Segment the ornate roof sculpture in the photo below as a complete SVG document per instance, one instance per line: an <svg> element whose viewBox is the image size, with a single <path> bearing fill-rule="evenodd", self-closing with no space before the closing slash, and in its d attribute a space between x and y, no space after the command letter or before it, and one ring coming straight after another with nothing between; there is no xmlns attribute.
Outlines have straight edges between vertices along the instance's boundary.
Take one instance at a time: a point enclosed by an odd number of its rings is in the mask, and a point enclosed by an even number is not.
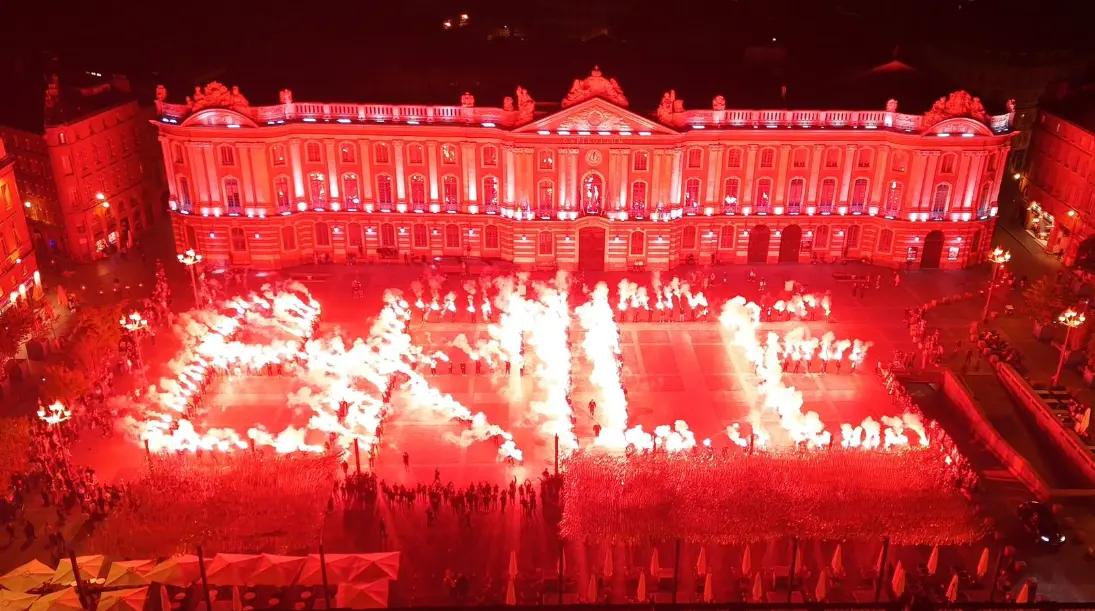
<svg viewBox="0 0 1095 611"><path fill-rule="evenodd" d="M980 99L963 90L959 90L938 99L924 115L923 127L929 127L947 119L959 117L967 117L972 118L986 125L990 125L991 119L986 112Z"/></svg>
<svg viewBox="0 0 1095 611"><path fill-rule="evenodd" d="M575 79L570 90L561 103L562 108L566 108L595 97L599 97L619 106L628 107L628 101L620 86L614 78L608 78L604 77L598 66L594 66L589 76L584 79Z"/></svg>
<svg viewBox="0 0 1095 611"><path fill-rule="evenodd" d="M241 93L237 86L233 86L230 90L224 85L216 81L211 81L203 88L195 85L193 97L187 97L187 105L193 113L208 108L225 108L246 114L250 114L250 105L248 101Z"/></svg>

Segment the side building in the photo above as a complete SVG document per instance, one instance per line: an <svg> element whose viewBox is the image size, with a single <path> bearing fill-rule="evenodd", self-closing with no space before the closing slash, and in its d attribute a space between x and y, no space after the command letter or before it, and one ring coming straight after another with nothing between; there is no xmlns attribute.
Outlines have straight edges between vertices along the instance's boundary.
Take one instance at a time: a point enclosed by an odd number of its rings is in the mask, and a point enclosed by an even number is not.
<svg viewBox="0 0 1095 611"><path fill-rule="evenodd" d="M15 159L8 154L2 142L0 142L0 258L0 310L12 304L26 300L40 292L41 288L41 281L34 250L25 217L15 173Z"/></svg>
<svg viewBox="0 0 1095 611"><path fill-rule="evenodd" d="M194 248L214 264L277 268L309 263L468 256L508 260L523 268L666 269L682 264L807 262L813 260L866 259L888 267L959 268L982 262L992 233L1015 113L989 114L976 97L956 91L920 114L899 113L896 99L879 110L737 110L717 95L708 109L689 110L669 91L651 117L633 112L619 84L595 69L545 114L522 87L499 107L479 107L470 93L456 106L383 105L298 102L284 89L276 106L253 106L236 90L212 82L182 104L168 103L166 89L157 88L158 127L178 251Z"/></svg>

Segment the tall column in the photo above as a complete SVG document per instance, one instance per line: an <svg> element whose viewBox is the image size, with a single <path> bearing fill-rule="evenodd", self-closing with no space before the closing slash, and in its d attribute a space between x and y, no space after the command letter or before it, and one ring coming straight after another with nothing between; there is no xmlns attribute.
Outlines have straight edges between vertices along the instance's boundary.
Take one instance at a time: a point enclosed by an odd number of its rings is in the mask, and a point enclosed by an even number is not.
<svg viewBox="0 0 1095 611"><path fill-rule="evenodd" d="M1000 161L996 166L995 175L992 177L993 183L990 193L990 202L989 207L998 206L998 197L1002 181L1005 171L1005 165L1004 160L1006 160L1010 147L1004 147L1004 150L1000 152Z"/></svg>
<svg viewBox="0 0 1095 611"><path fill-rule="evenodd" d="M780 145L780 154L777 169L777 177L775 182L774 195L774 205L784 205L789 155L791 147L788 143Z"/></svg>
<svg viewBox="0 0 1095 611"><path fill-rule="evenodd" d="M571 186L572 192L577 194L575 201L575 207L580 206L582 185L580 183L578 176L577 161L579 150L576 148L567 149L568 182Z"/></svg>
<svg viewBox="0 0 1095 611"><path fill-rule="evenodd" d="M670 186L670 202L674 207L680 205L682 200L682 195L683 153L681 148L677 147L672 152L671 162L672 164L672 170Z"/></svg>
<svg viewBox="0 0 1095 611"><path fill-rule="evenodd" d="M565 161L566 157L563 148L557 148L553 152L555 163L557 190L555 196L555 205L557 209L565 209L571 200L568 195L569 191L572 187L568 183L568 174ZM537 206L540 204L537 200Z"/></svg>
<svg viewBox="0 0 1095 611"><path fill-rule="evenodd" d="M294 195L297 200L303 200L305 192L303 177L301 150L301 141L295 137L289 140L290 148L290 161L293 180Z"/></svg>
<svg viewBox="0 0 1095 611"><path fill-rule="evenodd" d="M514 149L512 145L507 144L503 146L504 176L505 201L509 204L517 202L516 194L517 190L516 157Z"/></svg>
<svg viewBox="0 0 1095 611"><path fill-rule="evenodd" d="M250 164L255 202L262 204L272 204L274 200L271 196L272 181L269 170L269 157L265 145L258 143L251 143L246 145L249 151Z"/></svg>
<svg viewBox="0 0 1095 611"><path fill-rule="evenodd" d="M176 181L177 169L170 148L170 144L164 137L159 138L161 146L165 171L165 177L167 184L170 198L177 200L177 188Z"/></svg>
<svg viewBox="0 0 1095 611"><path fill-rule="evenodd" d="M254 178L252 173L251 146L249 143L243 143L238 147L239 153L239 160L241 173L242 191L241 196L243 205L252 205L256 203L254 188Z"/></svg>
<svg viewBox="0 0 1095 611"><path fill-rule="evenodd" d="M651 161L650 184L648 185L647 204L650 209L654 209L659 202L664 201L660 191L662 187L661 172L664 153L660 148L653 151L653 157Z"/></svg>
<svg viewBox="0 0 1095 611"><path fill-rule="evenodd" d="M210 201L218 203L223 203L220 190L219 178L216 168L216 164L213 153L212 145L209 143L202 143L200 149L204 162L204 166L206 175Z"/></svg>
<svg viewBox="0 0 1095 611"><path fill-rule="evenodd" d="M811 168L808 180L809 182L807 200L807 205L816 205L817 201L817 191L820 180L819 176L821 163L824 153L824 145L816 144L813 148L813 153L811 157Z"/></svg>
<svg viewBox="0 0 1095 611"><path fill-rule="evenodd" d="M935 174L940 155L940 151L928 151L927 165L925 169L923 185L921 191L920 209L923 211L931 211L931 200L933 196L935 178Z"/></svg>
<svg viewBox="0 0 1095 611"><path fill-rule="evenodd" d="M438 156L437 158L438 145L436 141L428 141L426 144L426 162L428 167L429 181L429 200L432 205L440 202L438 175Z"/></svg>
<svg viewBox="0 0 1095 611"><path fill-rule="evenodd" d="M719 188L722 163L725 146L720 144L713 144L709 146L708 160L707 187L704 201L706 206L714 206L719 204Z"/></svg>
<svg viewBox="0 0 1095 611"><path fill-rule="evenodd" d="M872 181L872 187L869 204L881 206L881 200L888 169L888 165L889 147L884 145L879 148L879 153L875 160L875 168L874 177Z"/></svg>
<svg viewBox="0 0 1095 611"><path fill-rule="evenodd" d="M533 168L534 158L534 149L529 147L515 149L517 159L516 166L516 182L517 186L516 201L519 205L523 206L527 204L534 208L538 204L535 200L535 186L534 184L535 176Z"/></svg>
<svg viewBox="0 0 1095 611"><path fill-rule="evenodd" d="M374 178L370 170L370 166L369 157L371 153L369 141L363 140L359 142L359 152L361 163L361 181L363 197L363 202L373 203L373 192Z"/></svg>
<svg viewBox="0 0 1095 611"><path fill-rule="evenodd" d="M959 171L956 177L953 187L953 191L948 212L961 209L964 205L967 195L967 182L971 164L974 161L972 152L961 152L959 160Z"/></svg>
<svg viewBox="0 0 1095 611"><path fill-rule="evenodd" d="M337 165L336 164L336 154L335 144L332 139L325 139L325 149L327 162L328 186L328 191L329 199L336 202L340 196L340 184Z"/></svg>
<svg viewBox="0 0 1095 611"><path fill-rule="evenodd" d="M476 157L474 144L469 142L463 142L461 145L461 160L463 164L463 168L466 197L467 202L472 203L477 202L477 187L476 164Z"/></svg>
<svg viewBox="0 0 1095 611"><path fill-rule="evenodd" d="M404 166L404 156L403 152L404 144L402 140L397 140L392 143L395 167L396 199L397 203L406 203L407 199L406 192L406 180Z"/></svg>
<svg viewBox="0 0 1095 611"><path fill-rule="evenodd" d="M986 163L987 156L985 151L972 151L973 160L967 175L964 198L962 200L962 208L968 210L973 206L975 199L980 195L980 178L984 171Z"/></svg>
<svg viewBox="0 0 1095 611"><path fill-rule="evenodd" d="M627 208L630 178L630 153L628 149L618 149L618 182L617 205L617 210L626 210Z"/></svg>
<svg viewBox="0 0 1095 611"><path fill-rule="evenodd" d="M908 195L905 199L908 203L908 209L911 211L918 211L920 207L920 201L924 180L924 175L927 164L928 151L922 150L918 150L913 157L912 162L911 169L909 173L906 187L909 191Z"/></svg>
<svg viewBox="0 0 1095 611"><path fill-rule="evenodd" d="M191 185L191 202L196 211L199 203L208 203L210 199L204 167L204 162L199 144L193 143L186 143L184 148Z"/></svg>
<svg viewBox="0 0 1095 611"><path fill-rule="evenodd" d="M756 178L755 173L756 158L759 145L755 144L749 144L748 149L745 175L743 181L741 202L745 205L752 206L752 192L754 184Z"/></svg>
<svg viewBox="0 0 1095 611"><path fill-rule="evenodd" d="M856 162L855 156L857 145L853 144L847 144L844 158L844 165L841 184L840 186L839 205L848 205L849 193L851 185L851 176L853 168Z"/></svg>

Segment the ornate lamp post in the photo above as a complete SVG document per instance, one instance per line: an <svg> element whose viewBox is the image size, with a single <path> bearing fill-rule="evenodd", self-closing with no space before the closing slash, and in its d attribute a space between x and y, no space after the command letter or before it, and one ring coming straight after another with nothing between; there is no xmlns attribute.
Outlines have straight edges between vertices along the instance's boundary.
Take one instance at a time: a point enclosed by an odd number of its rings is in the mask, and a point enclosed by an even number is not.
<svg viewBox="0 0 1095 611"><path fill-rule="evenodd" d="M203 256L197 253L192 249L188 249L183 253L177 255L177 260L189 269L194 299L195 306L200 306L199 296L196 279L196 272L194 266L203 260Z"/></svg>
<svg viewBox="0 0 1095 611"><path fill-rule="evenodd" d="M999 270L1001 266L1009 261L1011 257L1011 253L997 246L990 254L988 258L993 264L993 271L987 293L987 295L982 317L982 322L987 321L989 313L992 295Z"/></svg>
<svg viewBox="0 0 1095 611"><path fill-rule="evenodd" d="M1072 330L1084 324L1086 318L1084 314L1068 308L1058 316L1058 322L1066 327L1066 335L1061 348L1061 353L1057 368L1055 373L1051 380L1052 385L1057 385L1069 352L1069 341Z"/></svg>
<svg viewBox="0 0 1095 611"><path fill-rule="evenodd" d="M131 334L136 349L139 365L143 367L143 358L141 349L140 332L148 328L148 321L138 312L134 311L127 316L123 316L119 321L120 325Z"/></svg>

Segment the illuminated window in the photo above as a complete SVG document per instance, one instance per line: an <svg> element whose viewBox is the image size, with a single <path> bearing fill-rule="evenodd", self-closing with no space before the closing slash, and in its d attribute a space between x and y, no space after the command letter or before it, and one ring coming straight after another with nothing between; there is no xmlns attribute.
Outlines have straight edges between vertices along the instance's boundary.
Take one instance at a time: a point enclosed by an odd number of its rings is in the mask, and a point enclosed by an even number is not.
<svg viewBox="0 0 1095 611"><path fill-rule="evenodd" d="M286 165L287 161L285 147L279 144L271 146L271 156L273 165L278 166Z"/></svg>
<svg viewBox="0 0 1095 611"><path fill-rule="evenodd" d="M291 210L290 190L289 178L285 176L280 176L275 179L275 195L277 210L279 213L286 212Z"/></svg>
<svg viewBox="0 0 1095 611"><path fill-rule="evenodd" d="M601 208L603 189L603 181L599 174L589 174L582 180L582 209L588 213L595 214L599 212Z"/></svg>
<svg viewBox="0 0 1095 611"><path fill-rule="evenodd" d="M498 148L492 145L483 146L482 153L482 165L486 167L494 167L498 165Z"/></svg>
<svg viewBox="0 0 1095 611"><path fill-rule="evenodd" d="M180 208L183 211L189 212L192 211L192 204L188 181L186 177L181 176L177 178L177 192Z"/></svg>
<svg viewBox="0 0 1095 611"><path fill-rule="evenodd" d="M499 209L499 198L498 179L494 176L485 176L482 181L482 198L485 208L484 212L491 213L497 213Z"/></svg>
<svg viewBox="0 0 1095 611"><path fill-rule="evenodd" d="M352 203L357 204L360 200L360 193L358 177L355 173L346 173L342 175L342 193L344 200L348 203Z"/></svg>
<svg viewBox="0 0 1095 611"><path fill-rule="evenodd" d="M903 192L903 184L895 180L890 182L886 194L884 216L896 217L900 211Z"/></svg>
<svg viewBox="0 0 1095 611"><path fill-rule="evenodd" d="M989 210L991 201L992 187L991 183L987 182L982 185L978 199L978 205L977 216L979 217L986 216Z"/></svg>
<svg viewBox="0 0 1095 611"><path fill-rule="evenodd" d="M424 210L426 202L426 192L425 179L422 175L417 174L410 176L410 201L415 210Z"/></svg>
<svg viewBox="0 0 1095 611"><path fill-rule="evenodd" d="M649 154L645 151L638 151L633 154L633 171L647 171L649 164Z"/></svg>
<svg viewBox="0 0 1095 611"><path fill-rule="evenodd" d="M641 231L633 231L630 235L629 254L634 255L640 255L644 254L645 248L645 234Z"/></svg>
<svg viewBox="0 0 1095 611"><path fill-rule="evenodd" d="M230 177L224 180L224 200L228 213L233 213L238 214L242 211L241 203L239 183L237 179Z"/></svg>
<svg viewBox="0 0 1095 611"><path fill-rule="evenodd" d="M442 198L446 211L457 211L460 199L459 195L458 182L456 176L448 175L442 178Z"/></svg>
<svg viewBox="0 0 1095 611"><path fill-rule="evenodd" d="M686 210L694 212L698 209L700 202L700 179L696 178L690 178L685 182L684 202L684 206Z"/></svg>
<svg viewBox="0 0 1095 611"><path fill-rule="evenodd" d="M455 146L450 144L443 144L441 147L441 160L442 164L451 165L456 163L457 155Z"/></svg>
<svg viewBox="0 0 1095 611"><path fill-rule="evenodd" d="M497 227L493 225L487 225L484 231L484 247L490 249L497 249L499 246L499 239Z"/></svg>
<svg viewBox="0 0 1095 611"><path fill-rule="evenodd" d="M455 224L448 224L445 228L445 244L446 248L460 248L460 234L459 227Z"/></svg>
<svg viewBox="0 0 1095 611"><path fill-rule="evenodd" d="M836 178L828 178L822 181L820 194L818 202L819 204L819 212L827 214L833 211L836 189Z"/></svg>
<svg viewBox="0 0 1095 611"><path fill-rule="evenodd" d="M232 251L242 252L247 250L247 241L245 233L242 228L232 228L230 232L231 240L230 239Z"/></svg>
<svg viewBox="0 0 1095 611"><path fill-rule="evenodd" d="M742 150L739 148L731 148L727 150L727 167L732 168L740 168L742 164Z"/></svg>
<svg viewBox="0 0 1095 611"><path fill-rule="evenodd" d="M720 232L719 247L725 249L734 248L735 231L734 227L730 225L727 225L722 228Z"/></svg>
<svg viewBox="0 0 1095 611"><path fill-rule="evenodd" d="M852 195L850 203L851 212L856 213L863 213L867 198L868 182L866 178L859 178L854 181L852 191Z"/></svg>
<svg viewBox="0 0 1095 611"><path fill-rule="evenodd" d="M552 181L547 180L543 180L538 183L537 196L538 216L543 217L550 217L554 211L554 186Z"/></svg>
<svg viewBox="0 0 1095 611"><path fill-rule="evenodd" d="M428 247L428 231L426 225L420 223L413 226L413 246L417 248L424 248Z"/></svg>
<svg viewBox="0 0 1095 611"><path fill-rule="evenodd" d="M326 183L324 174L317 172L313 172L308 175L309 192L313 206L320 207L326 206L328 197Z"/></svg>
<svg viewBox="0 0 1095 611"><path fill-rule="evenodd" d="M542 170L552 170L554 167L554 161L553 152L549 150L541 150L538 154L538 167Z"/></svg>
<svg viewBox="0 0 1095 611"><path fill-rule="evenodd" d="M891 162L891 171L903 173L907 171L908 163L908 154L904 151L899 150L894 152Z"/></svg>
<svg viewBox="0 0 1095 611"><path fill-rule="evenodd" d="M373 148L374 156L374 163L385 164L390 163L390 149L386 143L376 143Z"/></svg>
<svg viewBox="0 0 1095 611"><path fill-rule="evenodd" d="M354 143L340 143L340 159L342 163L354 163L356 158Z"/></svg>
<svg viewBox="0 0 1095 611"><path fill-rule="evenodd" d="M696 147L688 149L687 158L687 166L693 169L702 167L702 149Z"/></svg>
<svg viewBox="0 0 1095 611"><path fill-rule="evenodd" d="M888 253L892 251L894 232L888 229L884 229L880 232L877 249L881 253Z"/></svg>
<svg viewBox="0 0 1095 611"><path fill-rule="evenodd" d="M552 233L548 231L540 231L538 238L538 253L541 255L549 255L553 253L554 238Z"/></svg>
<svg viewBox="0 0 1095 611"><path fill-rule="evenodd" d="M931 220L942 220L946 211L949 197L950 186L944 183L936 186L932 199Z"/></svg>
<svg viewBox="0 0 1095 611"><path fill-rule="evenodd" d="M322 158L321 145L316 142L308 142L306 145L306 161L316 163L321 162Z"/></svg>
<svg viewBox="0 0 1095 611"><path fill-rule="evenodd" d="M949 153L942 156L939 171L943 174L952 174L955 172L956 160L957 159L956 155L952 153Z"/></svg>
<svg viewBox="0 0 1095 611"><path fill-rule="evenodd" d="M736 212L738 207L740 188L740 178L732 177L724 180L723 203L724 213L729 212Z"/></svg>
<svg viewBox="0 0 1095 611"><path fill-rule="evenodd" d="M836 168L839 166L840 156L840 150L836 147L828 147L825 152L825 168Z"/></svg>
<svg viewBox="0 0 1095 611"><path fill-rule="evenodd" d="M757 181L756 192L754 199L755 210L759 213L764 213L768 212L771 199L772 180L768 178L762 178Z"/></svg>
<svg viewBox="0 0 1095 611"><path fill-rule="evenodd" d="M296 240L295 231L292 226L287 226L282 229L281 236L282 234L282 244L284 250L294 250L296 247Z"/></svg>
<svg viewBox="0 0 1095 611"><path fill-rule="evenodd" d="M235 161L234 150L229 146L222 146L219 148L221 164L225 166L235 166Z"/></svg>
<svg viewBox="0 0 1095 611"><path fill-rule="evenodd" d="M684 228L682 234L682 247L688 249L695 248L696 244L697 230L695 226L689 225Z"/></svg>
<svg viewBox="0 0 1095 611"><path fill-rule="evenodd" d="M856 167L860 169L869 169L871 166L873 158L873 150L868 148L862 148L857 153Z"/></svg>
<svg viewBox="0 0 1095 611"><path fill-rule="evenodd" d="M791 214L796 214L800 213L805 191L805 180L801 178L795 178L791 180L788 191L787 204L787 212Z"/></svg>
<svg viewBox="0 0 1095 611"><path fill-rule="evenodd" d="M318 222L314 224L315 238L315 242L317 246L330 246L330 232L327 224L322 222Z"/></svg>
<svg viewBox="0 0 1095 611"><path fill-rule="evenodd" d="M632 183L631 192L631 200L632 214L635 216L641 216L645 215L647 200L647 183L642 181L637 181Z"/></svg>
<svg viewBox="0 0 1095 611"><path fill-rule="evenodd" d="M410 144L407 149L408 163L412 165L422 165L424 162L424 158L423 147L418 144Z"/></svg>
<svg viewBox="0 0 1095 611"><path fill-rule="evenodd" d="M800 169L806 167L808 158L808 150L804 147L800 147L795 149L792 160L792 167Z"/></svg>
<svg viewBox="0 0 1095 611"><path fill-rule="evenodd" d="M765 148L761 150L760 157L760 168L771 168L774 166L775 154L775 148Z"/></svg>
<svg viewBox="0 0 1095 611"><path fill-rule="evenodd" d="M377 183L377 202L383 204L389 204L393 203L392 179L391 176L385 175L378 175L376 179Z"/></svg>

